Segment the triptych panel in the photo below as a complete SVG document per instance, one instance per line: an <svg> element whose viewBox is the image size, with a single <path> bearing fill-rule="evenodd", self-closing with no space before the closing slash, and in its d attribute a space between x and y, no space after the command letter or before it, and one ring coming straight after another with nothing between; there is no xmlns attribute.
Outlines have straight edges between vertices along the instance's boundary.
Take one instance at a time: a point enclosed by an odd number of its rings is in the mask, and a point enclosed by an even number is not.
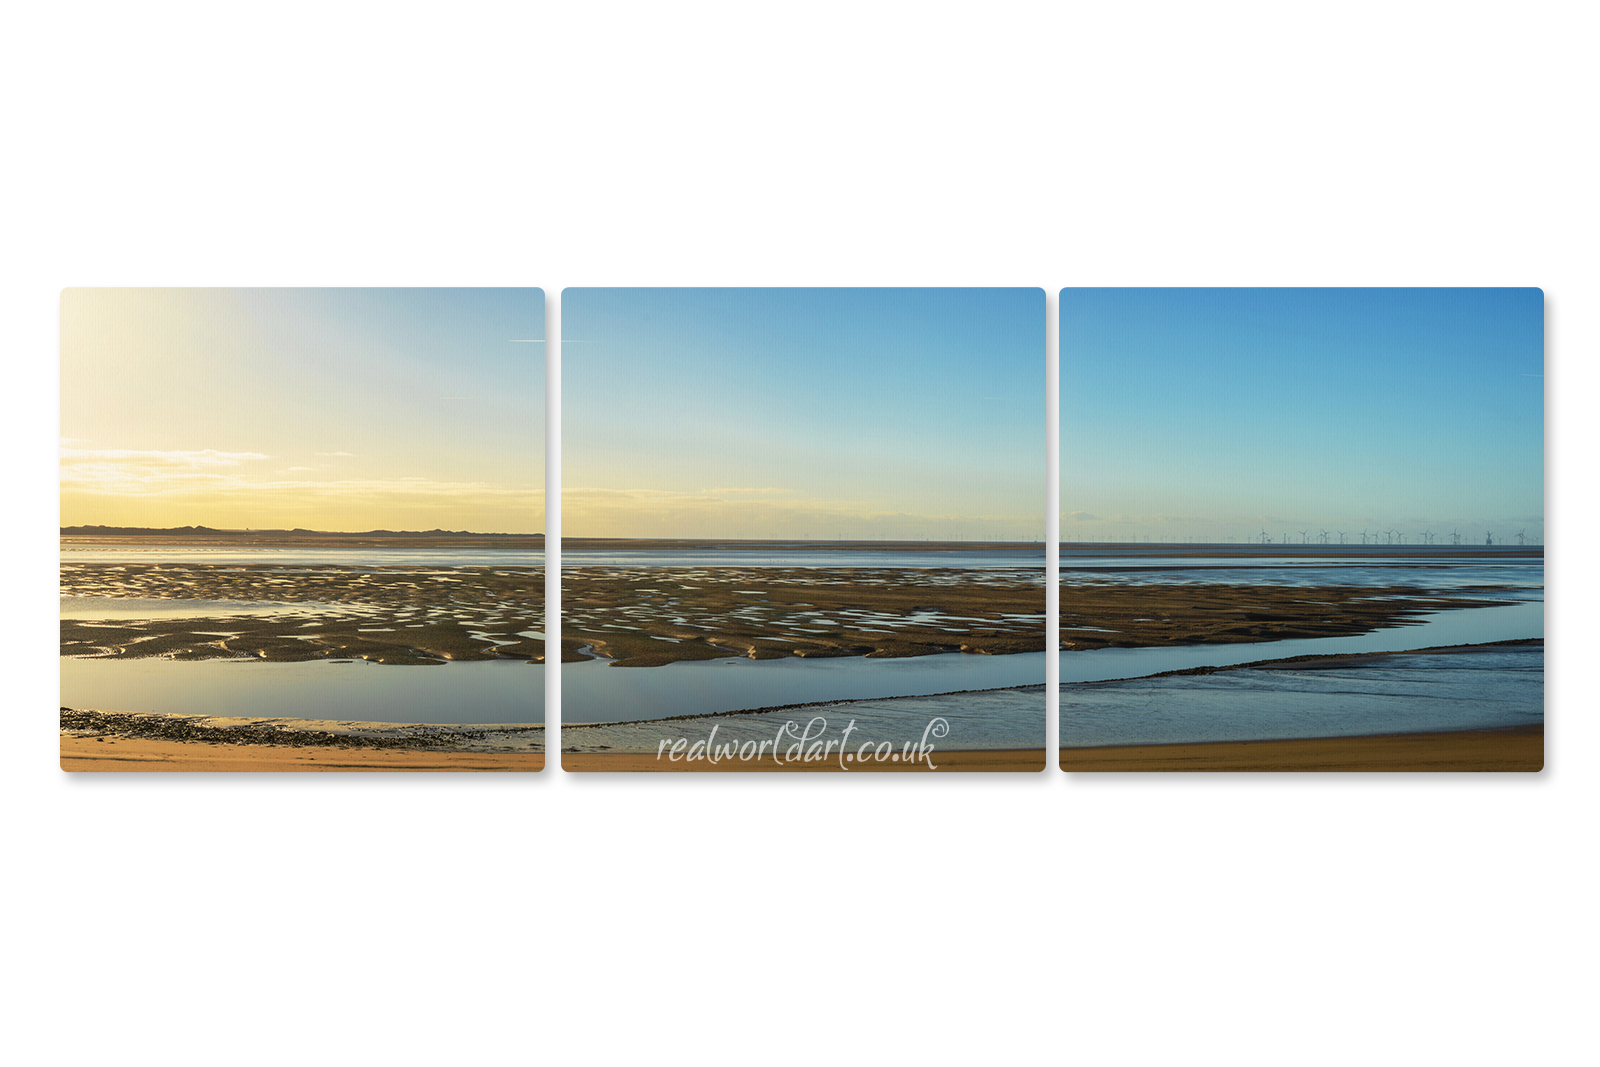
<svg viewBox="0 0 1600 1067"><path fill-rule="evenodd" d="M559 692L559 760L564 771L905 773L1044 770L1053 732L1062 770L1536 770L1543 766L1543 295L1537 290L1064 290L1052 310L1042 289L577 289L561 293L560 496L546 499L544 294L540 289L68 290L62 295L61 762L65 770L541 770L546 759L546 691ZM1058 538L1050 537L1051 402L1058 408ZM1058 395L1051 397L1047 323L1058 315Z"/></svg>

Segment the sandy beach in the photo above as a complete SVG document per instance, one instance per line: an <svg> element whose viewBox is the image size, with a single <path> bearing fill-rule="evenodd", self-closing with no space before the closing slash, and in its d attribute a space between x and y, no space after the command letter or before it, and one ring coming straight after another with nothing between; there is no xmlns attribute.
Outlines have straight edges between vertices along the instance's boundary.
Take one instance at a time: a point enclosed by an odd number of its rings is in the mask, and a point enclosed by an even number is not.
<svg viewBox="0 0 1600 1067"><path fill-rule="evenodd" d="M650 753L563 753L562 770L581 772L684 772L697 773L780 772L797 773L818 772L851 773L907 772L920 773L1004 771L1039 771L1046 768L1044 749L1016 749L1012 750L939 751L932 757L935 765L931 770L927 765L890 762L861 765L847 771L836 759L809 763L774 760L769 753L758 759L721 761L715 764L699 761L693 763L673 762Z"/></svg>
<svg viewBox="0 0 1600 1067"><path fill-rule="evenodd" d="M1509 729L1308 739L1123 746L1060 749L1060 769L1070 772L1111 771L1405 771L1542 771L1544 764L1544 727L1540 725Z"/></svg>
<svg viewBox="0 0 1600 1067"><path fill-rule="evenodd" d="M245 745L211 742L178 742L131 738L61 737L61 769L70 772L303 772L362 771L428 772L497 771L532 772L544 769L544 753L498 753L333 747L313 748L290 745Z"/></svg>

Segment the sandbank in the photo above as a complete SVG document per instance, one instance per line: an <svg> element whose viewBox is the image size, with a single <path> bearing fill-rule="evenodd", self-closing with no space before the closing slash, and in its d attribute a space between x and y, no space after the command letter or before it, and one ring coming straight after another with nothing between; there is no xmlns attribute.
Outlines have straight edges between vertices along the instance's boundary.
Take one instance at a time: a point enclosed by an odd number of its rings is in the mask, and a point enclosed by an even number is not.
<svg viewBox="0 0 1600 1067"><path fill-rule="evenodd" d="M562 574L562 660L568 662L603 656L615 667L652 667L680 661L740 657L755 659L849 657L899 658L954 652L997 655L1045 650L1045 591L1043 567L992 568L715 566L667 568L653 566L564 566Z"/></svg>

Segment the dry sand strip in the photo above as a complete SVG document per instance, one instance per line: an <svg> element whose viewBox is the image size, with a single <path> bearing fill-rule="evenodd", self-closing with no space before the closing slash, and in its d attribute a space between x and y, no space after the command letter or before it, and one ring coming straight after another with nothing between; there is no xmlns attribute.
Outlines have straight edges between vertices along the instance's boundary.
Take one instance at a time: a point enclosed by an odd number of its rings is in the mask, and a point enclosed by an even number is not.
<svg viewBox="0 0 1600 1067"><path fill-rule="evenodd" d="M712 765L702 760L690 763L660 759L653 753L563 753L562 770L576 772L686 772L697 773L746 772L789 773L818 772L853 773L911 772L931 773L926 763L877 763L845 769L836 759L810 762L774 760L767 752L758 760L722 760ZM932 754L933 772L1042 771L1046 766L1044 749L939 751Z"/></svg>
<svg viewBox="0 0 1600 1067"><path fill-rule="evenodd" d="M61 768L70 772L304 772L355 771L429 772L492 771L532 772L544 769L544 753L463 752L385 748L250 744L107 737L61 737Z"/></svg>
<svg viewBox="0 0 1600 1067"><path fill-rule="evenodd" d="M1407 771L1542 771L1544 764L1544 727L1540 725L1505 729L1309 739L1065 748L1060 749L1060 769L1070 772L1111 771Z"/></svg>

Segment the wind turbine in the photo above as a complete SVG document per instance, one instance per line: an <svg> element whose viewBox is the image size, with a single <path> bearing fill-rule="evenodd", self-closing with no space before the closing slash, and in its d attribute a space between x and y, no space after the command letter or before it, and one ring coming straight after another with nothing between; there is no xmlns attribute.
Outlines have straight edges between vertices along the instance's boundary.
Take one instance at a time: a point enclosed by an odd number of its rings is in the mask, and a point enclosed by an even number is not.
<svg viewBox="0 0 1600 1067"><path fill-rule="evenodd" d="M1329 543L1330 532L1324 529L1320 533L1320 542L1325 545Z"/></svg>
<svg viewBox="0 0 1600 1067"><path fill-rule="evenodd" d="M1516 536L1519 545L1525 545L1526 541L1525 536L1525 530L1519 530Z"/></svg>
<svg viewBox="0 0 1600 1067"><path fill-rule="evenodd" d="M1270 543L1269 537L1266 531L1262 530L1260 534L1261 543L1266 544Z"/></svg>
<svg viewBox="0 0 1600 1067"><path fill-rule="evenodd" d="M1492 536L1492 532L1487 532L1485 545L1492 545L1494 544Z"/></svg>
<svg viewBox="0 0 1600 1067"><path fill-rule="evenodd" d="M1346 544L1346 531L1337 531L1339 539L1338 543L1342 545Z"/></svg>
<svg viewBox="0 0 1600 1067"><path fill-rule="evenodd" d="M1451 538L1452 536L1452 544L1459 546L1461 542L1461 538L1458 529L1452 531Z"/></svg>

